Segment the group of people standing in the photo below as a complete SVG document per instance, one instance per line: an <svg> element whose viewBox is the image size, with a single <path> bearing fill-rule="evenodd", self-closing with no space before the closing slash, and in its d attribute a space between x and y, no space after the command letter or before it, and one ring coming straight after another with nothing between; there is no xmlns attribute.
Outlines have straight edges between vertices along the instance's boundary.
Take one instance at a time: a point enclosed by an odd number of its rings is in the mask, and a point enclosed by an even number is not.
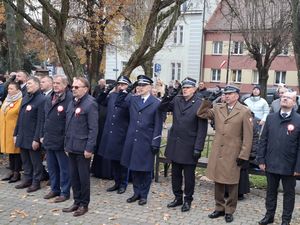
<svg viewBox="0 0 300 225"><path fill-rule="evenodd" d="M237 206L239 184L241 169L248 163L253 141L253 118L252 111L261 118L257 121L262 128L259 146L257 151L259 167L266 172L268 181L266 205L267 211L265 218L258 223L263 225L273 222L276 206L278 181L282 179L285 193L284 208L282 220L284 225L290 223L295 199L295 178L300 172L300 155L299 151L300 119L293 108L296 100L296 93L284 92L280 98L278 112L268 115L269 112L260 114L259 107L253 107L250 102L245 106L239 102L239 88L229 85L223 89L223 103L212 104L218 95L201 89L202 95L197 89L196 80L188 77L171 90L158 92L164 94L157 99L152 92L153 79L141 74L133 85L128 77L120 76L117 81L100 90L92 97L89 93L90 83L83 77L74 78L72 85L68 87L68 79L62 75L34 77L28 75L23 71L18 71L15 78L8 85L8 94L1 107L0 122L1 152L9 154L10 168L11 172L3 179L12 182L19 181L22 167L24 171L21 183L15 187L19 189L27 188L27 192L39 191L43 170L43 148L46 153L46 160L51 183L51 191L44 196L45 200L54 198L54 202L62 202L70 199L70 190L72 186L74 202L70 207L62 209L63 212L73 212L74 217L87 213L90 200L90 166L93 153L110 161L115 184L106 190L120 194L125 193L130 175L133 186L133 195L127 199L128 203L138 202L141 206L147 204L153 173L155 155L159 152L164 114L172 112L173 122L168 134L165 156L169 159L172 165L172 188L175 198L166 207L171 208L181 206L181 212L190 211L195 187L195 169L204 147L207 130L208 119L214 121L215 136L207 167L207 177L215 182L215 211L208 215L211 219L223 216L226 222L231 223ZM107 113L103 130L99 128L99 110L105 106ZM249 101L260 101L260 89L255 87ZM225 199L225 189L229 195ZM265 111L269 110L263 105Z"/></svg>

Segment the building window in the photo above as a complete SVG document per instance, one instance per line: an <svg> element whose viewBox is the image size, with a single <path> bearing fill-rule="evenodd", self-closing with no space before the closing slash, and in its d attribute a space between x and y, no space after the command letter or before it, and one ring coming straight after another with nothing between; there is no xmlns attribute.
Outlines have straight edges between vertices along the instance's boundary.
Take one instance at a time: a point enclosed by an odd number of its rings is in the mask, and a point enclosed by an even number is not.
<svg viewBox="0 0 300 225"><path fill-rule="evenodd" d="M183 44L184 32L183 34L184 30L183 32L183 26L181 25L179 26L174 26L173 33L173 43L176 44Z"/></svg>
<svg viewBox="0 0 300 225"><path fill-rule="evenodd" d="M286 71L276 71L275 74L275 84L281 84L281 83L285 84L286 76Z"/></svg>
<svg viewBox="0 0 300 225"><path fill-rule="evenodd" d="M221 79L221 70L219 69L212 69L211 77L211 81L214 82L219 82Z"/></svg>
<svg viewBox="0 0 300 225"><path fill-rule="evenodd" d="M223 42L221 41L215 41L217 42L213 42L213 54L222 54L222 52Z"/></svg>
<svg viewBox="0 0 300 225"><path fill-rule="evenodd" d="M242 71L240 70L232 70L232 81L235 83L241 83L242 79Z"/></svg>
<svg viewBox="0 0 300 225"><path fill-rule="evenodd" d="M233 44L233 49L232 54L239 54L237 55L243 54L243 42L239 41L234 41Z"/></svg>
<svg viewBox="0 0 300 225"><path fill-rule="evenodd" d="M252 83L254 84L258 84L259 82L259 74L257 70L253 70L252 77Z"/></svg>
<svg viewBox="0 0 300 225"><path fill-rule="evenodd" d="M262 44L260 44L260 53L261 55L265 55L266 53L266 49L264 45Z"/></svg>
<svg viewBox="0 0 300 225"><path fill-rule="evenodd" d="M123 71L126 65L127 65L127 61L123 61L121 62L122 68Z"/></svg>
<svg viewBox="0 0 300 225"><path fill-rule="evenodd" d="M289 46L288 45L283 47L280 55L283 56L287 56L288 54L288 50Z"/></svg>
<svg viewBox="0 0 300 225"><path fill-rule="evenodd" d="M181 63L171 63L171 70L172 80L178 79L176 80L181 80L181 73L182 67Z"/></svg>
<svg viewBox="0 0 300 225"><path fill-rule="evenodd" d="M132 31L130 26L126 25L125 24L122 28L123 32L122 33L122 40L123 44L127 44L129 43Z"/></svg>

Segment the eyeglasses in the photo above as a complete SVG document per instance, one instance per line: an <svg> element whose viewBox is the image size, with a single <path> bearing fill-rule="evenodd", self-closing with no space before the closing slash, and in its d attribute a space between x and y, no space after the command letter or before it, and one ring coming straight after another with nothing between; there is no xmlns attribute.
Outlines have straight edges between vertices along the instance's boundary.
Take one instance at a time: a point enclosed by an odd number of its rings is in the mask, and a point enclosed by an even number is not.
<svg viewBox="0 0 300 225"><path fill-rule="evenodd" d="M87 86L72 86L71 85L72 89L78 90L77 89L81 88L85 88Z"/></svg>

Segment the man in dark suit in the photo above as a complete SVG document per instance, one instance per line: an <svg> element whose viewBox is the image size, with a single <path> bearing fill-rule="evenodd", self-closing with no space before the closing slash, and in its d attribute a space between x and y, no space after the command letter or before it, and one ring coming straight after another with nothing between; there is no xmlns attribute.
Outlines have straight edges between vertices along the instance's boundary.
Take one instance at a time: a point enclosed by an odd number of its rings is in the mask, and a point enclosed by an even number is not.
<svg viewBox="0 0 300 225"><path fill-rule="evenodd" d="M40 81L40 88L42 92L43 95L47 96L52 94L53 90L53 78L47 75L43 75L45 76L41 76Z"/></svg>
<svg viewBox="0 0 300 225"><path fill-rule="evenodd" d="M128 108L124 108L116 106L115 103L118 97L122 91L126 90L131 82L128 78L124 76L120 76L117 80L117 85L114 91L105 96L107 97L100 102L107 106L107 115L104 128L100 146L98 151L100 155L106 158L111 160L111 164L115 183L114 186L107 189L108 192L117 191L118 195L124 193L126 189L128 180L128 169L120 164L120 161L125 140L128 126L129 122L129 113ZM105 95L105 93L102 94Z"/></svg>
<svg viewBox="0 0 300 225"><path fill-rule="evenodd" d="M133 196L127 199L128 204L139 200L138 205L144 205L147 203L147 199L151 184L152 174L154 167L154 156L158 153L161 139L162 123L162 113L158 109L160 102L157 98L151 95L151 90L153 81L148 77L144 75L139 75L138 77L136 92L137 90L137 96L131 96L124 102L129 108L130 120L125 143L121 160L121 164L128 168L131 172L134 192Z"/></svg>
<svg viewBox="0 0 300 225"><path fill-rule="evenodd" d="M69 164L69 160L64 150L64 141L66 118L66 111L69 104L72 100L72 93L67 90L68 80L65 75L55 75L53 79L53 85L54 91L46 100L44 109L42 119L41 141L47 153L46 156L47 164L50 177L51 185L51 191L43 197L46 199L55 198L54 202L62 202L70 198L70 187Z"/></svg>
<svg viewBox="0 0 300 225"><path fill-rule="evenodd" d="M73 80L72 90L74 99L67 108L67 112L65 138L65 151L68 152L71 182L73 192L74 202L69 208L64 208L62 212L74 212L73 216L79 216L83 215L88 211L88 207L90 200L90 173L89 173L91 157L95 149L98 130L98 107L94 98L88 94L90 86L88 80L82 77L78 77Z"/></svg>
<svg viewBox="0 0 300 225"><path fill-rule="evenodd" d="M172 161L172 189L175 196L175 200L167 205L171 208L182 205L181 212L189 211L190 209L194 191L195 183L195 168L204 146L207 132L207 120L197 117L197 111L201 104L201 100L196 93L196 80L191 78L187 78L182 81L182 95L165 96L162 101L160 107L161 110L167 112L173 112L173 123L168 138L165 154L168 159ZM183 197L182 184L183 180L182 173L184 174L184 192L185 196L183 205Z"/></svg>
<svg viewBox="0 0 300 225"><path fill-rule="evenodd" d="M274 222L274 218L276 209L279 182L281 180L283 188L283 200L282 225L289 225L291 221L295 203L295 196L296 176L300 176L300 143L299 139L300 135L300 117L293 108L296 103L296 92L285 92L281 97L280 104L281 108L279 112L268 114L261 137L259 148L257 150L257 159L260 169L266 172L267 180L266 209L265 217L259 221L259 225L266 225Z"/></svg>
<svg viewBox="0 0 300 225"><path fill-rule="evenodd" d="M41 152L40 145L40 139L41 119L42 111L44 106L45 98L41 93L39 89L40 85L38 78L34 77L30 77L27 82L27 94L23 99L16 127L14 133L15 140L16 146L21 148L21 156L23 165L24 173L24 178L21 184L17 185L16 188L20 189L28 187L27 192L32 192L37 191L40 187L40 183L43 169Z"/></svg>
<svg viewBox="0 0 300 225"><path fill-rule="evenodd" d="M26 83L28 78L29 78L29 74L27 72L20 70L16 72L16 76L15 81L19 83L20 85L23 97L26 95L27 91Z"/></svg>

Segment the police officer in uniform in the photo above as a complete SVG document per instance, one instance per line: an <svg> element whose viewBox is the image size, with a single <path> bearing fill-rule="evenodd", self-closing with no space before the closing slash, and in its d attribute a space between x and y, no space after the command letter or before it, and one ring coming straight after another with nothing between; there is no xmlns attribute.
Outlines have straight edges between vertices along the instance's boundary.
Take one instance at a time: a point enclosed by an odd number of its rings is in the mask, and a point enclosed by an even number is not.
<svg viewBox="0 0 300 225"><path fill-rule="evenodd" d="M152 177L152 173L154 169L154 156L158 153L161 141L162 121L162 113L158 109L160 102L157 98L151 95L151 90L153 81L148 77L144 75L139 75L137 78L137 88L136 86L137 96L131 96L119 104L129 108L130 120L125 143L121 160L121 164L127 167L131 172L134 192L133 196L127 199L128 204L139 200L138 205L144 205L147 203L147 199L150 188Z"/></svg>
<svg viewBox="0 0 300 225"><path fill-rule="evenodd" d="M217 218L221 216L225 216L225 220L228 224L233 221L233 214L236 209L238 197L238 186L241 168L248 161L251 150L253 134L252 116L250 110L245 106L238 102L239 96L239 91L238 87L227 85L224 90L225 98L225 103L217 104L212 107L212 101L216 98L215 93L212 93L208 99L203 101L197 113L200 118L210 119L214 119L215 123L215 135L211 152L208 160L207 177L215 182L215 211L207 216L212 219ZM227 200L224 199L225 190L225 186L227 186L229 195Z"/></svg>
<svg viewBox="0 0 300 225"><path fill-rule="evenodd" d="M197 111L201 104L201 100L196 93L196 80L188 77L182 81L182 95L165 96L162 101L160 107L161 110L167 112L173 112L173 123L169 133L165 155L172 163L172 189L176 199L167 206L171 208L182 205L181 212L189 211L190 209L194 191L195 183L195 168L204 146L207 132L207 120L197 117ZM182 185L183 179L182 172L184 175L184 204L183 201L183 196Z"/></svg>
<svg viewBox="0 0 300 225"><path fill-rule="evenodd" d="M115 183L113 186L107 189L108 192L117 191L118 195L124 193L126 189L128 181L128 170L126 167L122 166L120 162L126 136L127 130L129 123L129 113L128 108L124 108L116 106L116 101L121 92L127 89L129 84L132 84L128 77L124 76L120 76L117 80L117 86L115 87L115 91L112 92L101 102L107 106L107 115L106 119L103 133L98 151L100 155L107 159L111 160L112 171Z"/></svg>

